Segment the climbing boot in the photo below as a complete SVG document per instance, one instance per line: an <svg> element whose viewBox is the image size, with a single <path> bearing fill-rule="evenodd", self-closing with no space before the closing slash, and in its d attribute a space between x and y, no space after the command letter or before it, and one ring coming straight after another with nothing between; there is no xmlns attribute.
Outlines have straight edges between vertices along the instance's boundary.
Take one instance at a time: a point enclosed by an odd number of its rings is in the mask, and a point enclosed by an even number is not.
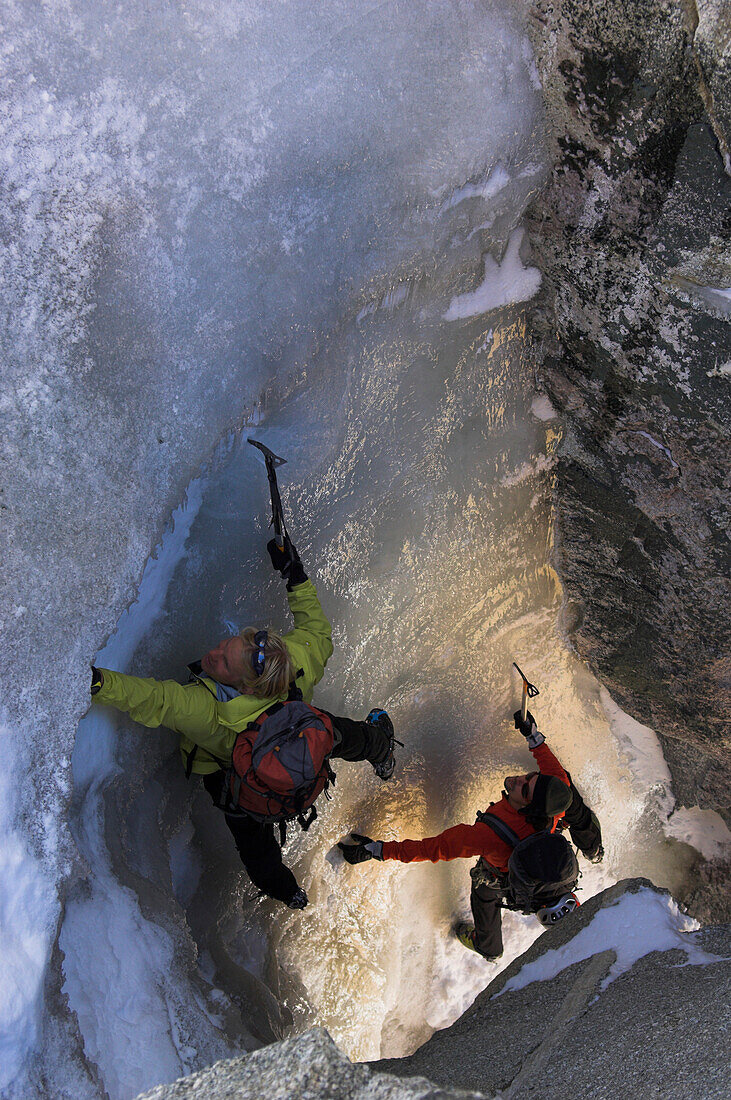
<svg viewBox="0 0 731 1100"><path fill-rule="evenodd" d="M459 922L454 929L454 933L458 941L468 949L478 954L481 954L475 944L475 930L472 924L465 922ZM498 955L493 956L481 955L487 962L495 962L502 957L502 952Z"/></svg>
<svg viewBox="0 0 731 1100"><path fill-rule="evenodd" d="M308 898L306 893L303 888L298 888L290 900L287 904L290 909L297 910L302 910L308 905Z"/></svg>
<svg viewBox="0 0 731 1100"><path fill-rule="evenodd" d="M395 742L394 727L386 711L375 707L368 715L365 721L377 727L387 736L389 743L388 755L381 761L372 765L377 776L384 781L392 777L395 767L394 746Z"/></svg>
<svg viewBox="0 0 731 1100"><path fill-rule="evenodd" d="M477 952L474 940L475 929L473 925L465 922L461 922L456 925L454 932L457 939L463 946L472 951Z"/></svg>

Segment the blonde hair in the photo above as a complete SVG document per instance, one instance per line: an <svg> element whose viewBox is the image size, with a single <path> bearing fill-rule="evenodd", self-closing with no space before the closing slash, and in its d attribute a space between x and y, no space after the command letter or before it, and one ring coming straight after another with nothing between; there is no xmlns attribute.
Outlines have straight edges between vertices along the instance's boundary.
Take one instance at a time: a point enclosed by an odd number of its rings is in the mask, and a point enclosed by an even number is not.
<svg viewBox="0 0 731 1100"><path fill-rule="evenodd" d="M244 648L243 657L243 675L237 687L243 692L261 698L276 698L286 693L295 675L294 663L281 636L269 630L264 652L265 656L264 669L258 676L252 665L252 655L260 651L254 643L254 638L258 631L253 627L246 627L240 633Z"/></svg>

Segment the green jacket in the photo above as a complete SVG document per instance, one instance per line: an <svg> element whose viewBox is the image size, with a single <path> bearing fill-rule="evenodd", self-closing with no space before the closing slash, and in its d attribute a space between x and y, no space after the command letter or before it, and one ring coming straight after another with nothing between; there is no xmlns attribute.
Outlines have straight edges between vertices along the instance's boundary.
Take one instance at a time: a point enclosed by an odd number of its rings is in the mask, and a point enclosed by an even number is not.
<svg viewBox="0 0 731 1100"><path fill-rule="evenodd" d="M127 713L134 721L153 728L163 726L180 733L180 747L184 765L196 745L191 771L202 774L211 773L220 767L219 761L230 762L236 735L276 700L241 694L229 701L218 702L215 681L203 676L196 682L183 685L171 680L159 681L102 669L104 684L93 698L94 705L110 705ZM331 626L322 609L313 583L308 579L286 594L294 619L294 628L283 637L296 671L303 670L296 682L306 700L311 701L314 687L322 678L327 661L332 653ZM286 699L286 693L276 698Z"/></svg>

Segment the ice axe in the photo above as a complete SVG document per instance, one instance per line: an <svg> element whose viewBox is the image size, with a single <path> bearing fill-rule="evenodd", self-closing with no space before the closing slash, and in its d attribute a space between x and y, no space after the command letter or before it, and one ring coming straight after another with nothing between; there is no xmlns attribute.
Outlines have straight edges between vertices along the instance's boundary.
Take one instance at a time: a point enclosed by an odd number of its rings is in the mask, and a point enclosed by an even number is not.
<svg viewBox="0 0 731 1100"><path fill-rule="evenodd" d="M260 450L264 456L271 497L272 517L270 523L274 528L276 546L281 550L284 550L285 540L289 538L284 519L282 505L277 483L276 468L287 461L278 456L261 442L248 437L248 443Z"/></svg>
<svg viewBox="0 0 731 1100"><path fill-rule="evenodd" d="M524 722L526 719L528 704L528 699L533 699L539 695L539 690L531 683L528 680L517 664L513 661L513 666L518 672L522 680L523 689L522 694L521 715Z"/></svg>

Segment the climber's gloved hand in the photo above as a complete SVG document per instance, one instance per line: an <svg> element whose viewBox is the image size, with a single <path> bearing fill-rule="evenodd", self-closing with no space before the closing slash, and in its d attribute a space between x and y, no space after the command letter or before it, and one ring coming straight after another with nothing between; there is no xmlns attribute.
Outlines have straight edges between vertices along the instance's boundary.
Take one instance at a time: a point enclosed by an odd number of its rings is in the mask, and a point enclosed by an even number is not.
<svg viewBox="0 0 731 1100"><path fill-rule="evenodd" d="M338 846L342 852L345 860L351 864L358 864L372 859L383 860L382 851L383 843L354 832L350 834L357 843L356 844L339 842Z"/></svg>
<svg viewBox="0 0 731 1100"><path fill-rule="evenodd" d="M92 677L90 690L92 696L98 693L102 686L104 681L102 672L94 666L91 666Z"/></svg>
<svg viewBox="0 0 731 1100"><path fill-rule="evenodd" d="M587 857L592 864L599 864L603 861L604 855L604 849L601 842L595 852L591 854L587 854Z"/></svg>
<svg viewBox="0 0 731 1100"><path fill-rule="evenodd" d="M271 539L266 546L274 569L280 573L287 583L288 591L308 579L296 548L292 543L289 537L285 535L283 548L278 547L275 539Z"/></svg>
<svg viewBox="0 0 731 1100"><path fill-rule="evenodd" d="M519 709L514 715L515 728L526 738L529 748L536 748L545 741L545 737L538 729L534 718L530 711L527 711L525 720L522 717L522 713Z"/></svg>

